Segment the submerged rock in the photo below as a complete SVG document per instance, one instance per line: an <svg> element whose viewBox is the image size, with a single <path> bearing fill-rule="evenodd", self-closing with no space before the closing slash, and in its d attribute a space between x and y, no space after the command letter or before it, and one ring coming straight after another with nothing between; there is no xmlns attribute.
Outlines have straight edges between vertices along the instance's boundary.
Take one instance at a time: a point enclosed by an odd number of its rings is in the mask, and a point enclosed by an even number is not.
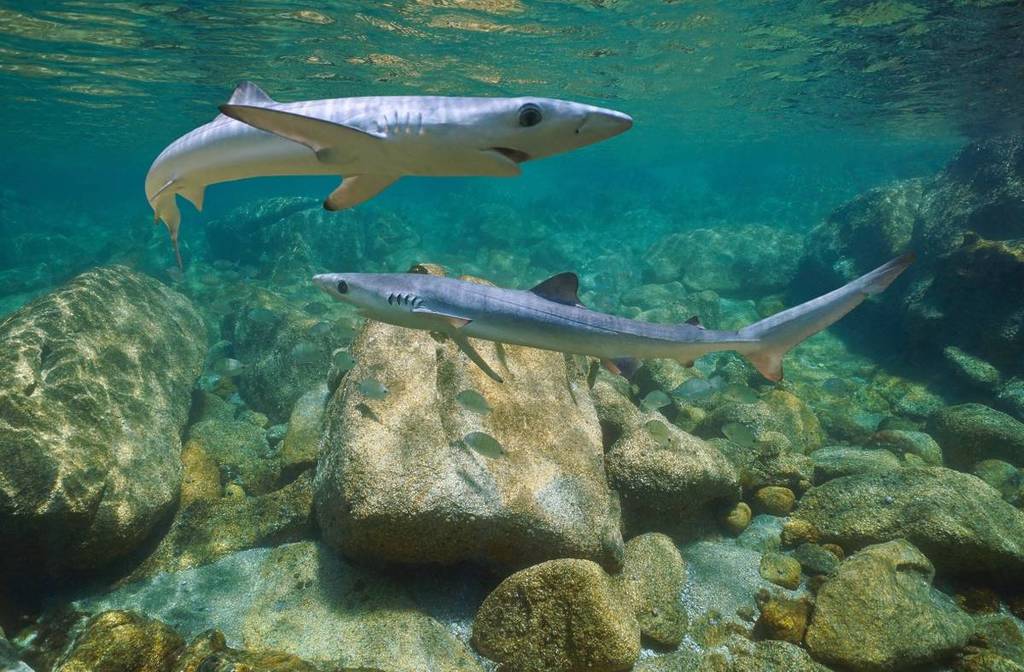
<svg viewBox="0 0 1024 672"><path fill-rule="evenodd" d="M640 629L632 610L606 574L595 563L583 560L564 559L549 561L518 572L505 579L484 601L473 624L473 645L483 654L511 672L613 672L629 669L638 657L640 649Z"/></svg>
<svg viewBox="0 0 1024 672"><path fill-rule="evenodd" d="M238 358L247 364L238 380L240 393L250 406L268 415L273 422L285 422L298 399L309 390L326 381L332 353L349 341L350 332L336 327L320 329L321 320L310 316L279 295L257 289L250 300L231 316L229 328Z"/></svg>
<svg viewBox="0 0 1024 672"><path fill-rule="evenodd" d="M887 450L877 449L865 449L849 446L829 446L813 452L810 456L814 463L814 482L820 484L841 477L859 474L886 473L902 468L899 458Z"/></svg>
<svg viewBox="0 0 1024 672"><path fill-rule="evenodd" d="M1024 424L1006 414L981 404L971 403L944 408L931 417L928 430L941 446L947 462L951 466L965 470L978 461L989 459L1000 459L1024 468Z"/></svg>
<svg viewBox="0 0 1024 672"><path fill-rule="evenodd" d="M314 542L300 542L271 549L263 548L239 552L202 567L157 575L150 579L125 586L109 594L77 603L79 608L89 611L129 608L166 623L189 639L215 627L223 632L228 644L254 652L279 651L314 662L327 662L344 667L382 669L391 672L421 672L427 668L445 672L479 672L481 668L467 648L441 624L418 610L402 586L380 573L346 564L327 548Z"/></svg>
<svg viewBox="0 0 1024 672"><path fill-rule="evenodd" d="M950 658L966 644L973 627L970 617L959 610L950 598L931 587L934 570L927 558L906 541L898 540L868 547L847 559L818 591L814 613L806 635L807 646L816 659L845 668L874 672L892 672L909 669Z"/></svg>
<svg viewBox="0 0 1024 672"><path fill-rule="evenodd" d="M254 497L225 497L204 498L182 503L169 529L156 548L125 580L133 581L152 576L160 572L171 572L204 565L236 552L260 546L270 546L309 537L313 531L312 500L312 473L307 471L290 484L274 492Z"/></svg>
<svg viewBox="0 0 1024 672"><path fill-rule="evenodd" d="M361 558L409 563L453 563L470 560L499 565L519 566L556 557L588 557L610 567L617 566L623 552L617 501L606 485L601 431L586 382L586 370L575 360L559 353L473 341L483 357L503 374L505 383L493 382L449 341L439 342L426 333L369 321L352 346L357 365L343 380L326 410L325 430L316 478L316 513L326 541L343 554ZM479 392L492 410L485 415L466 408L456 398L466 389ZM382 399L370 398L358 388L360 381L373 377L389 390Z"/></svg>
<svg viewBox="0 0 1024 672"><path fill-rule="evenodd" d="M681 515L690 514L712 503L734 503L739 497L737 474L731 464L710 444L677 428L655 412L643 412L604 380L599 380L592 389L606 444L605 460L609 482L623 497L624 506L647 521L654 519L654 524L677 522Z"/></svg>
<svg viewBox="0 0 1024 672"><path fill-rule="evenodd" d="M776 227L757 224L748 224L740 227L713 229L698 229L671 234L655 244L644 258L644 274L647 279L656 282L680 281L689 290L711 290L729 296L757 297L786 288L795 276L803 248L803 238L798 234Z"/></svg>
<svg viewBox="0 0 1024 672"><path fill-rule="evenodd" d="M133 550L174 506L181 480L180 433L188 414L191 386L202 370L205 341L204 325L188 300L150 278L118 265L84 273L62 288L36 300L0 322L0 484L0 547L19 550L0 556L0 565L30 572L57 573L92 570Z"/></svg>
<svg viewBox="0 0 1024 672"><path fill-rule="evenodd" d="M732 635L725 640L721 646L716 647L703 656L684 649L671 654L646 659L634 668L634 672L830 672L827 668L813 661L805 650L789 642L770 640L755 642L740 636Z"/></svg>
<svg viewBox="0 0 1024 672"><path fill-rule="evenodd" d="M696 433L707 438L726 436L722 429L733 422L746 428L757 442L771 440L770 433L778 433L786 437L793 452L807 454L821 447L824 441L824 433L814 412L802 401L791 393L776 388L753 403L732 402L724 404L714 409L699 427Z"/></svg>
<svg viewBox="0 0 1024 672"><path fill-rule="evenodd" d="M55 668L53 672L171 672L179 655L185 647L185 641L173 630L165 624L130 611L111 610L98 614L90 619L70 650Z"/></svg>
<svg viewBox="0 0 1024 672"><path fill-rule="evenodd" d="M1007 504L996 491L974 476L939 467L906 468L884 474L861 474L832 480L805 493L792 519L793 525L806 528L800 536L838 544L849 552L865 546L902 538L914 544L933 562L941 574L977 574L1012 582L1024 580L1024 513Z"/></svg>
<svg viewBox="0 0 1024 672"><path fill-rule="evenodd" d="M217 464L224 484L235 483L251 494L264 494L273 490L281 474L280 454L269 446L264 429L245 420L207 420L192 426L189 430L189 449L201 450Z"/></svg>
<svg viewBox="0 0 1024 672"><path fill-rule="evenodd" d="M686 580L685 565L673 541L664 534L650 533L635 537L626 544L622 572L614 578L624 596L630 600L640 628L642 636L663 647L676 647L682 640L687 627L687 616L680 599L681 590Z"/></svg>
<svg viewBox="0 0 1024 672"><path fill-rule="evenodd" d="M323 672L323 668L310 663L290 654L272 651L250 651L235 649L228 647L223 634L217 630L208 630L195 638L177 661L175 672L240 672L252 670L254 672ZM370 668L360 668L366 672L375 672ZM338 672L348 672L333 667Z"/></svg>
<svg viewBox="0 0 1024 672"><path fill-rule="evenodd" d="M320 384L301 396L292 410L281 446L281 461L289 471L299 471L313 466L316 462L322 430L324 410L329 397L327 384Z"/></svg>

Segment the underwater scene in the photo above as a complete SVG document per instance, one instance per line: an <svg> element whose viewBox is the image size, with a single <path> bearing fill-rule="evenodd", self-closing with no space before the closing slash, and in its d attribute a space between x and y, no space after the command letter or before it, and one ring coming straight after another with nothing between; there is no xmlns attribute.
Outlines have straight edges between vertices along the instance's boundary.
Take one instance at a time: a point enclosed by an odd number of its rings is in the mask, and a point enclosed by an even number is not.
<svg viewBox="0 0 1024 672"><path fill-rule="evenodd" d="M0 669L22 672L1024 672L1024 7L1018 0L605 0L173 1L0 0L0 172Z"/></svg>

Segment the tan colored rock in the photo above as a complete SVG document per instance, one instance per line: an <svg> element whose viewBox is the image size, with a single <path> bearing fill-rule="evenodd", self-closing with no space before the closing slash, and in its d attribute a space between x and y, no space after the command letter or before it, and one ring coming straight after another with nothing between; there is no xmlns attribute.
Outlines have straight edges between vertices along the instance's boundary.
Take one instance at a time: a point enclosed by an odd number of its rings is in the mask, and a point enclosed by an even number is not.
<svg viewBox="0 0 1024 672"><path fill-rule="evenodd" d="M101 613L90 619L71 650L57 665L54 672L170 672L173 668L175 661L186 645L184 640L168 626L158 621L144 617L134 612L113 610Z"/></svg>
<svg viewBox="0 0 1024 672"><path fill-rule="evenodd" d="M179 506L184 508L195 501L215 501L221 497L220 473L216 462L205 452L200 444L194 441L190 441L185 444L181 457L183 474Z"/></svg>
<svg viewBox="0 0 1024 672"><path fill-rule="evenodd" d="M737 535L743 532L750 524L752 516L752 512L750 506L744 502L739 502L725 515L724 524L732 534Z"/></svg>
<svg viewBox="0 0 1024 672"><path fill-rule="evenodd" d="M931 586L934 568L927 558L904 539L868 547L848 558L817 592L815 609L806 636L807 647L816 659L830 665L867 672L892 672L909 669L950 658L965 645L972 631L972 619L957 608L954 602Z"/></svg>
<svg viewBox="0 0 1024 672"><path fill-rule="evenodd" d="M799 586L801 578L801 567L799 562L794 558L778 553L769 553L763 554L759 569L761 577L770 582L789 589L795 589Z"/></svg>
<svg viewBox="0 0 1024 672"><path fill-rule="evenodd" d="M282 463L288 471L303 470L315 464L322 432L324 410L329 397L326 383L322 383L301 396L293 408L289 419L287 432L280 447Z"/></svg>
<svg viewBox="0 0 1024 672"><path fill-rule="evenodd" d="M758 594L758 605L760 612L755 628L755 633L766 639L779 640L799 645L803 640L813 606L812 602L805 597L792 598L765 590Z"/></svg>
<svg viewBox="0 0 1024 672"><path fill-rule="evenodd" d="M590 558L614 569L623 553L617 501L606 482L601 429L587 385L586 362L559 353L473 341L480 354L506 377L504 384L493 381L449 341L438 342L430 334L369 321L351 346L356 367L345 376L326 410L323 442L316 475L316 512L325 541L345 555L364 559L414 563L453 563L470 560L499 565L521 566L556 557ZM490 410L482 413L462 405L456 397L465 390L481 394ZM381 383L387 392L382 398L362 392L362 382Z"/></svg>
<svg viewBox="0 0 1024 672"><path fill-rule="evenodd" d="M510 672L613 672L630 669L638 657L640 648L640 629L631 607L597 564L583 560L564 559L549 561L518 572L505 579L484 601L474 621L472 641L477 650Z"/></svg>
<svg viewBox="0 0 1024 672"><path fill-rule="evenodd" d="M234 649L227 646L223 633L217 630L210 630L196 637L179 659L173 672L321 672L320 668L291 654L269 651L249 651Z"/></svg>
<svg viewBox="0 0 1024 672"><path fill-rule="evenodd" d="M688 621L685 609L681 601L681 591L686 579L685 563L671 538L659 533L648 533L633 538L626 544L622 572L614 577L616 584L632 604L642 635L660 646L675 647L679 645L686 631Z"/></svg>
<svg viewBox="0 0 1024 672"><path fill-rule="evenodd" d="M0 572L6 565L19 574L58 574L93 570L136 549L174 507L181 485L181 431L188 416L191 388L202 369L207 337L200 317L187 299L153 279L120 265L90 270L0 321L0 547L19 551L0 554Z"/></svg>
<svg viewBox="0 0 1024 672"><path fill-rule="evenodd" d="M754 496L755 503L757 508L766 513L777 516L784 516L789 514L794 508L796 501L795 495L791 489L779 486L766 486L759 489Z"/></svg>
<svg viewBox="0 0 1024 672"><path fill-rule="evenodd" d="M677 522L679 517L712 504L731 504L739 499L738 476L728 460L710 444L677 428L656 412L643 412L605 380L599 379L592 389L599 416L610 441L605 458L610 483L622 496L624 505L648 519L671 523Z"/></svg>

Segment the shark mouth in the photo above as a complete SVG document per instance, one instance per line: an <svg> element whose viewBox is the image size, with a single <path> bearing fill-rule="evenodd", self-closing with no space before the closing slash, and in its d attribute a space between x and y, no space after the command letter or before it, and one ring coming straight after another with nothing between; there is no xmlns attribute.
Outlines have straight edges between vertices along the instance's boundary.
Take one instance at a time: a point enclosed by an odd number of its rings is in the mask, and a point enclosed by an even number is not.
<svg viewBox="0 0 1024 672"><path fill-rule="evenodd" d="M504 147L491 147L490 150L501 154L510 160L518 164L527 161L531 158L529 154L520 150Z"/></svg>

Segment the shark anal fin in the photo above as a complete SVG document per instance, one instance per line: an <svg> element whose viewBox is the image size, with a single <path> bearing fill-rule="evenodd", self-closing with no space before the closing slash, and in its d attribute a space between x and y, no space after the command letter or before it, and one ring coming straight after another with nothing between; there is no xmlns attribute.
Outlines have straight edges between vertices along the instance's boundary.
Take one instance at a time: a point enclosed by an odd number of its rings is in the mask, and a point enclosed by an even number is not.
<svg viewBox="0 0 1024 672"><path fill-rule="evenodd" d="M624 357L626 358L606 359L601 360L602 365L610 372L616 375L619 375L629 380L633 378L638 370L642 366L642 362L634 358Z"/></svg>
<svg viewBox="0 0 1024 672"><path fill-rule="evenodd" d="M577 274L570 272L564 272L550 277L529 290L533 294L554 302L572 306L582 306L578 296L579 281Z"/></svg>
<svg viewBox="0 0 1024 672"><path fill-rule="evenodd" d="M489 365L475 349L466 336L457 330L454 330L450 335L461 351L469 357L481 370L498 383L504 383L503 378L492 369Z"/></svg>
<svg viewBox="0 0 1024 672"><path fill-rule="evenodd" d="M324 202L324 208L330 211L342 210L353 207L374 197L396 181L399 177L390 175L353 175L344 178L340 186L328 195Z"/></svg>
<svg viewBox="0 0 1024 672"><path fill-rule="evenodd" d="M329 164L337 164L360 154L374 151L378 143L383 142L383 137L346 125L293 113L269 107L232 104L228 103L219 108L224 115L253 127L305 145L314 151L321 162Z"/></svg>

